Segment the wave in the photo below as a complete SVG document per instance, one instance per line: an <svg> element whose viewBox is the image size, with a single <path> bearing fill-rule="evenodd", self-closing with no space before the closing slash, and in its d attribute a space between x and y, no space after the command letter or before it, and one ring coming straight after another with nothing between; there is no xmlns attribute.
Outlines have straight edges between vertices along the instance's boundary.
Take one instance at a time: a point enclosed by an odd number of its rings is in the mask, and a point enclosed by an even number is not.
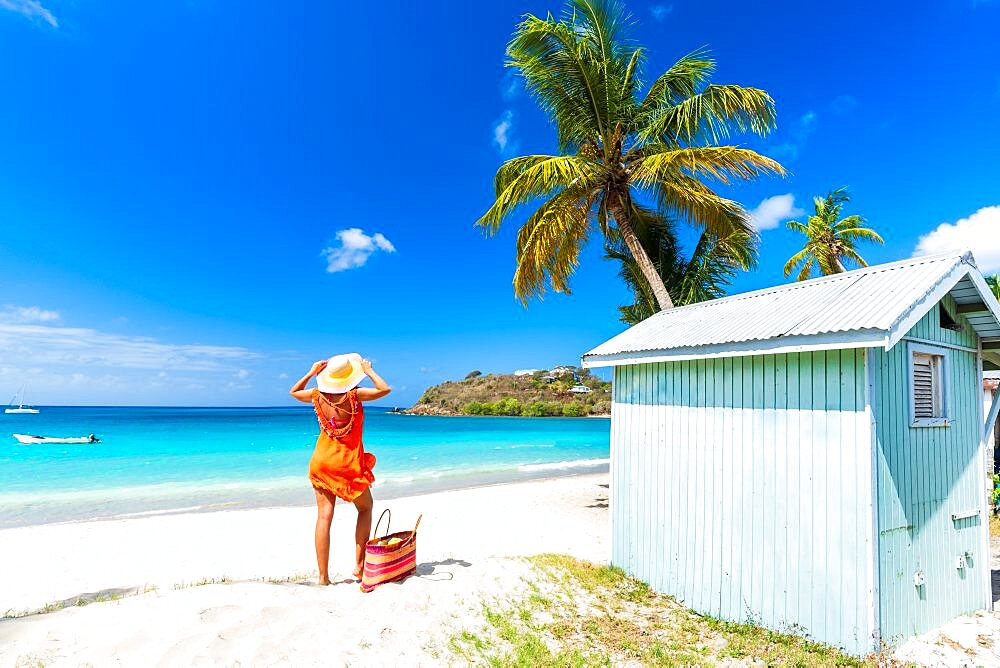
<svg viewBox="0 0 1000 668"><path fill-rule="evenodd" d="M412 476L401 476L399 477L389 477L383 478L381 482L384 484L408 484L412 483L416 479Z"/></svg>
<svg viewBox="0 0 1000 668"><path fill-rule="evenodd" d="M610 464L610 459L595 459L564 461L558 462L522 465L518 467L518 471L527 473L532 472L562 470L568 470L582 468L592 468L600 466L605 466Z"/></svg>

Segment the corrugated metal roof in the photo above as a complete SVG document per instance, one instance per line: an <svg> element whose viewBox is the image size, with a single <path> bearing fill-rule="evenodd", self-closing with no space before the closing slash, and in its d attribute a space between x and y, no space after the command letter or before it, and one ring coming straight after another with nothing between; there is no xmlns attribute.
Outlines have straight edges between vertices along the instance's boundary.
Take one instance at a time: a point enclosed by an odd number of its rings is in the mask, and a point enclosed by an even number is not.
<svg viewBox="0 0 1000 668"><path fill-rule="evenodd" d="M961 305L992 300L992 311L969 315L970 322L981 337L1000 337L1000 306L990 293L985 297L977 284L985 285L970 253L950 253L943 255L921 257L770 288L663 311L636 325L590 351L582 358L587 365L607 364L630 354L678 352L691 357L725 354L726 350L747 351L753 342L767 342L769 350L777 352L782 344L797 346L847 347L888 342L893 328L925 304L920 316L938 300L926 304L929 297L945 288Z"/></svg>

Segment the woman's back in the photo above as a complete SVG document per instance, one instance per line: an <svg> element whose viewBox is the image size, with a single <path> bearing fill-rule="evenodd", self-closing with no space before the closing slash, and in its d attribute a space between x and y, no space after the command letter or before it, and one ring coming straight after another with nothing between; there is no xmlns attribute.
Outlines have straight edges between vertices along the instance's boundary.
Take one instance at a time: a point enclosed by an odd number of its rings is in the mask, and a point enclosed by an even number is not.
<svg viewBox="0 0 1000 668"><path fill-rule="evenodd" d="M352 405L351 396L351 392L340 394L325 393L315 390L320 400L315 403L317 409L327 421L335 422L338 425L348 422L356 411L356 407Z"/></svg>

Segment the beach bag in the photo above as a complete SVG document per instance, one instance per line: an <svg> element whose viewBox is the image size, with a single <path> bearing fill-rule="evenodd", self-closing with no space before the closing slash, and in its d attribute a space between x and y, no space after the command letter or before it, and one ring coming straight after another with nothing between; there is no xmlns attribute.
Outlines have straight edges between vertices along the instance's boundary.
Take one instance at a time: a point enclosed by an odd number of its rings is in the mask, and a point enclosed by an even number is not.
<svg viewBox="0 0 1000 668"><path fill-rule="evenodd" d="M373 538L366 543L365 552L365 561L360 591L368 592L385 583L403 580L416 572L416 534L422 515L418 519L412 531L389 533L392 513L386 508L377 522ZM385 535L378 537L379 528L382 521L388 515Z"/></svg>

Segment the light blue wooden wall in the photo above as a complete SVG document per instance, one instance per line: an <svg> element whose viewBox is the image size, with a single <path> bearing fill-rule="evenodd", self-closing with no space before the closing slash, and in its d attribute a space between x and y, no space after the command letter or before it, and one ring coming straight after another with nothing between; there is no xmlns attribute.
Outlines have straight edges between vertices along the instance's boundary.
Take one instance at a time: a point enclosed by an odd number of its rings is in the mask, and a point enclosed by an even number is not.
<svg viewBox="0 0 1000 668"><path fill-rule="evenodd" d="M872 650L874 631L874 531L872 505L872 424L866 409L863 349L672 362L616 367L614 388L610 499L613 563L698 611L724 619L753 622L781 630L789 630L861 654Z"/></svg>
<svg viewBox="0 0 1000 668"><path fill-rule="evenodd" d="M961 614L989 606L989 555L983 553L983 532L987 530L981 516L953 522L950 514L980 509L982 489L980 449L982 391L978 374L977 354L952 348L947 350L951 389L950 407L954 421L950 427L916 428L910 426L908 346L906 339L889 350L871 349L874 388L873 407L876 417L878 512L880 625L883 639L889 644L936 627ZM940 328L938 304L907 333L910 337L971 348L978 344L970 328L958 333ZM956 558L968 550L974 555L970 569L956 569ZM926 586L915 587L913 576L918 570L925 572Z"/></svg>

